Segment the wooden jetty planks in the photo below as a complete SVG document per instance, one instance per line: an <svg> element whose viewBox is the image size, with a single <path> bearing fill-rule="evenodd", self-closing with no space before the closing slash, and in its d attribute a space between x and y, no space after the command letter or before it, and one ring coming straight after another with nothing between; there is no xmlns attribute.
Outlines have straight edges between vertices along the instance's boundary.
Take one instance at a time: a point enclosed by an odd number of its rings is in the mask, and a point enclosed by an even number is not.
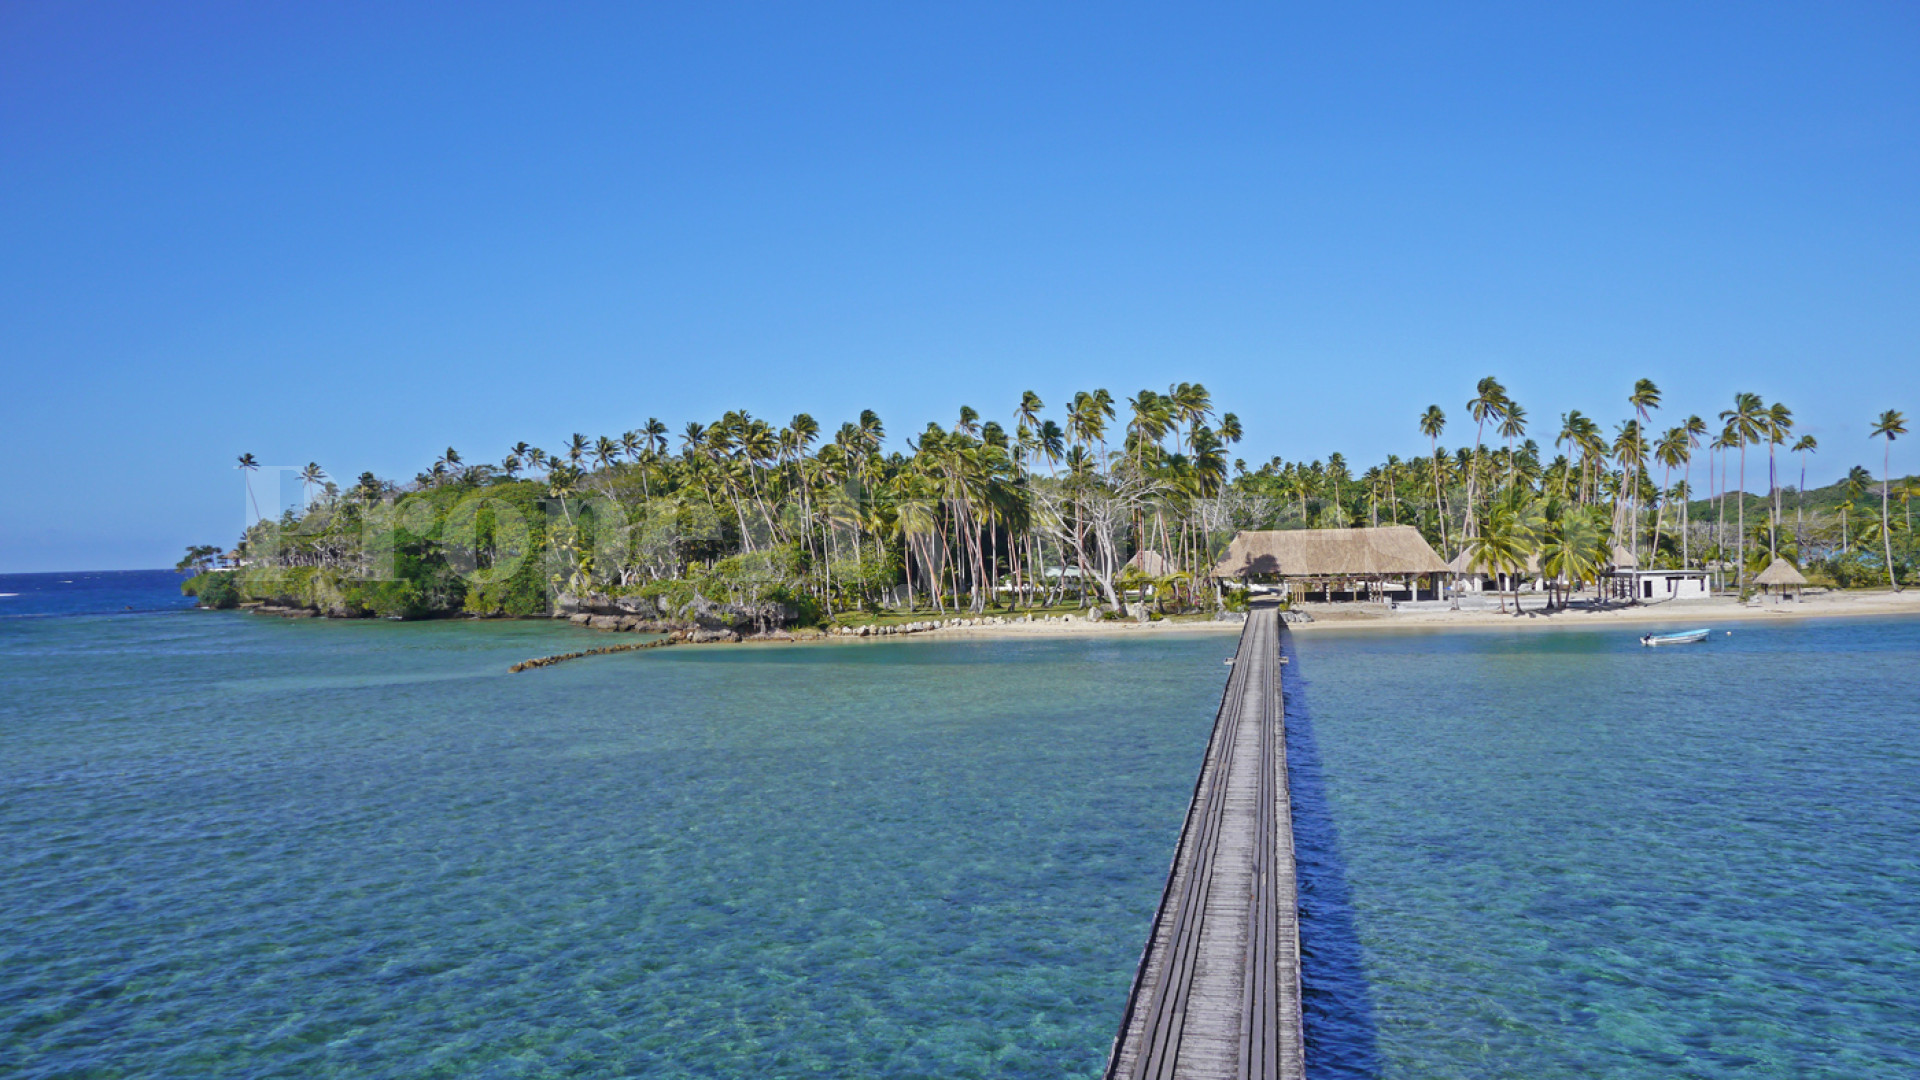
<svg viewBox="0 0 1920 1080"><path fill-rule="evenodd" d="M1252 612L1244 629L1160 905L1108 1065L1108 1080L1289 1080L1303 1076L1296 895L1280 689L1277 612L1269 606Z"/></svg>

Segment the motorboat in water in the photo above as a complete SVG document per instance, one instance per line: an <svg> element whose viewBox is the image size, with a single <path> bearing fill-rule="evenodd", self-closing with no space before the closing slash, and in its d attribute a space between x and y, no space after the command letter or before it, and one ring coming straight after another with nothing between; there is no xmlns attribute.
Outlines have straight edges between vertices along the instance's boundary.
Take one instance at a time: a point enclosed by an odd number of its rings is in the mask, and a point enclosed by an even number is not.
<svg viewBox="0 0 1920 1080"><path fill-rule="evenodd" d="M1640 643L1645 647L1694 643L1707 639L1710 633L1709 628L1689 631L1664 634L1645 634L1640 639Z"/></svg>

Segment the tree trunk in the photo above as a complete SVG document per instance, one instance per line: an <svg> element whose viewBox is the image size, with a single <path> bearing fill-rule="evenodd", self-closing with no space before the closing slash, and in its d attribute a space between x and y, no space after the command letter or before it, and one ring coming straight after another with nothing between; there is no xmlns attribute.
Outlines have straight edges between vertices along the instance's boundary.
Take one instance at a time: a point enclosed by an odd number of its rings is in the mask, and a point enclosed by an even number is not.
<svg viewBox="0 0 1920 1080"><path fill-rule="evenodd" d="M1744 556L1745 533L1744 528L1744 470L1745 444L1743 440L1741 447L1739 480L1740 485L1737 497L1738 525L1736 571L1736 585L1744 590L1746 578L1746 566Z"/></svg>
<svg viewBox="0 0 1920 1080"><path fill-rule="evenodd" d="M1889 433L1883 459L1883 485L1882 490L1883 506L1882 525L1884 553L1890 586L1897 594L1901 589L1895 574L1891 555L1890 528L1890 449L1892 437Z"/></svg>

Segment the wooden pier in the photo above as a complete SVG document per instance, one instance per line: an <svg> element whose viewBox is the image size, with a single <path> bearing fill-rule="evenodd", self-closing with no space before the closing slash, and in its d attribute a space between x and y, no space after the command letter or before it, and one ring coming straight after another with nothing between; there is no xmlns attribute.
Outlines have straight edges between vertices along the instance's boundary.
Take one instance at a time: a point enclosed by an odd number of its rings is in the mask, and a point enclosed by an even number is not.
<svg viewBox="0 0 1920 1080"><path fill-rule="evenodd" d="M1270 605L1249 612L1161 901L1107 1068L1107 1080L1299 1080L1304 1074L1295 864L1281 694L1278 611Z"/></svg>

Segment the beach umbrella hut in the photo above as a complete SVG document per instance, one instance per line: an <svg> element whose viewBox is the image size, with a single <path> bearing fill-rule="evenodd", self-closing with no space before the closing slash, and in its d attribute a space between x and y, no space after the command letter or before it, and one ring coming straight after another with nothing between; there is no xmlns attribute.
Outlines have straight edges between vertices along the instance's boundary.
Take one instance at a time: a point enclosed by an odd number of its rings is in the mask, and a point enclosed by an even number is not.
<svg viewBox="0 0 1920 1080"><path fill-rule="evenodd" d="M1790 563L1784 558L1775 557L1769 565L1754 579L1754 583L1764 590L1777 589L1782 597L1786 596L1789 589L1797 591L1808 585L1807 579Z"/></svg>

